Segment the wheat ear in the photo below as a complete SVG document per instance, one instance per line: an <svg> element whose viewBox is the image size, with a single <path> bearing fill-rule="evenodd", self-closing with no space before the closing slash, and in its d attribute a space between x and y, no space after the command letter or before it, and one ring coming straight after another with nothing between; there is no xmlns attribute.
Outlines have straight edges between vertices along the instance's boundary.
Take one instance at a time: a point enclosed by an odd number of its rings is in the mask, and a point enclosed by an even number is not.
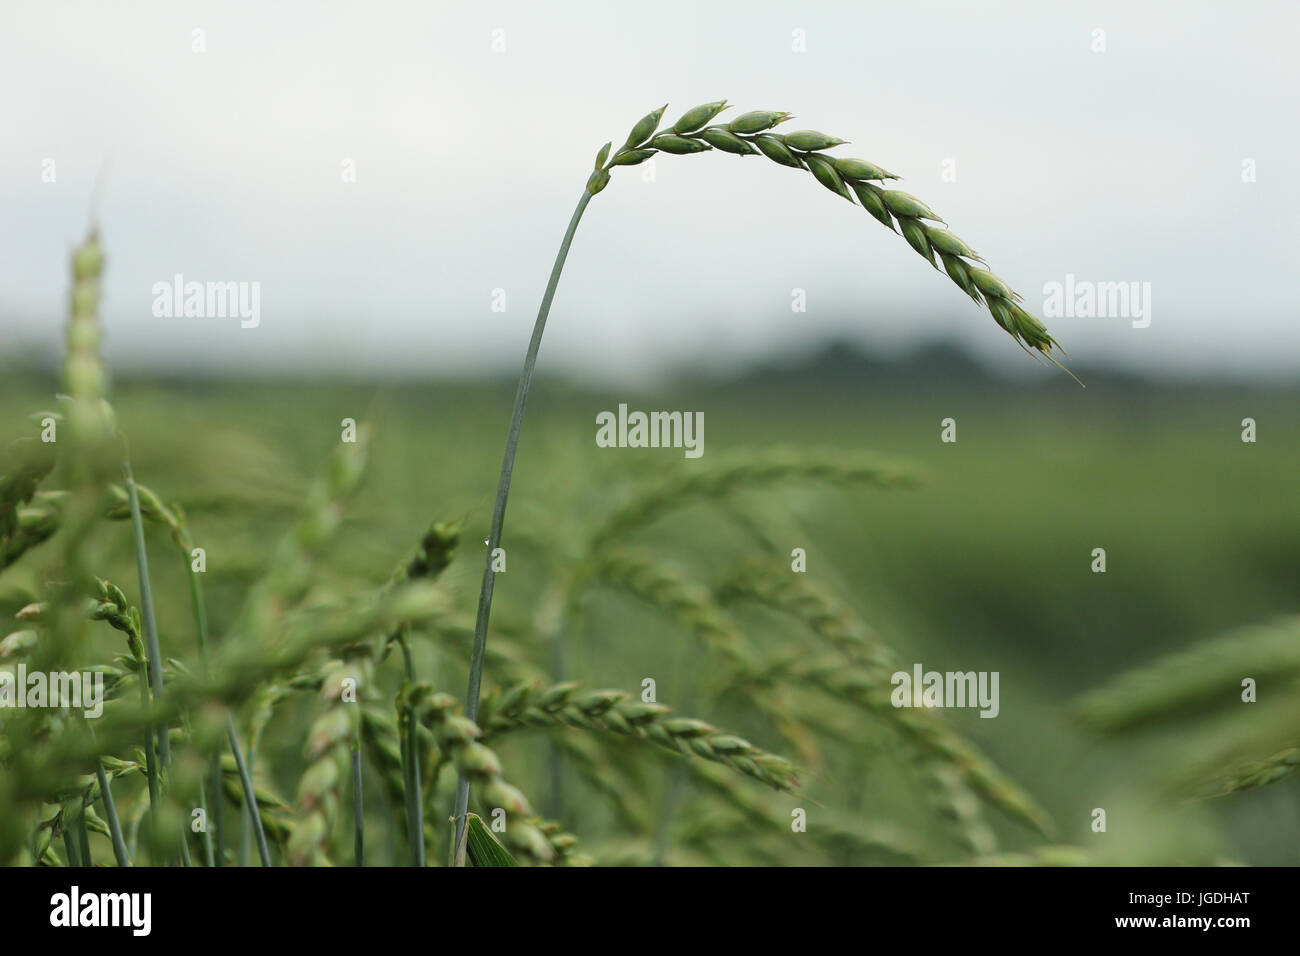
<svg viewBox="0 0 1300 956"><path fill-rule="evenodd" d="M1236 792L1250 790L1276 782L1300 770L1300 747L1290 747L1275 754L1268 758L1242 766L1226 779L1209 795L1214 796L1221 796Z"/></svg>
<svg viewBox="0 0 1300 956"><path fill-rule="evenodd" d="M328 666L322 675L320 698L327 706L313 723L308 733L305 755L309 763L300 779L298 791L299 816L286 848L290 864L296 866L328 864L327 843L338 809L342 765L351 765L350 752L359 729L350 707L344 700L345 681L351 680L357 688L364 685L363 669L357 663L336 661Z"/></svg>
<svg viewBox="0 0 1300 956"><path fill-rule="evenodd" d="M613 168L641 163L660 152L687 154L715 149L743 156L761 154L783 166L810 171L821 184L851 202L853 195L875 218L892 229L896 220L907 242L937 268L936 255L953 282L974 301L987 305L996 322L1026 351L1035 350L1059 366L1051 352L1059 346L1039 320L1020 307L1020 297L994 273L971 263L983 261L961 238L930 224L943 221L923 203L909 194L875 185L898 177L866 161L828 156L824 151L845 142L810 129L784 135L770 131L790 118L789 112L762 111L746 113L727 124L708 125L727 107L725 100L700 105L686 112L668 131L657 133L666 106L650 113L636 123L622 146L611 156L611 142L602 147L561 242L530 339L516 393L488 538L466 697L466 714L472 719L477 712L495 574L491 555L499 547L522 420L544 329L559 279L578 225L590 200L608 186ZM462 774L458 781L454 812L456 863L463 866L465 824L470 780Z"/></svg>
<svg viewBox="0 0 1300 956"><path fill-rule="evenodd" d="M784 167L810 171L819 183L851 203L854 197L875 218L893 231L895 221L909 245L938 269L937 256L950 279L977 303L987 305L996 322L1022 346L1050 357L1054 347L1060 348L1041 322L1020 306L1021 297L993 273L972 263L985 261L959 237L930 223L946 223L922 201L905 192L876 185L901 178L866 160L830 156L826 151L848 142L811 129L782 134L772 131L794 117L787 112L759 111L745 113L728 123L709 125L729 105L722 100L689 110L669 130L656 135L665 107L650 113L635 125L623 146L605 163L609 145L602 150L587 189L594 194L606 188L611 168L642 163L659 152L681 155L717 150L741 156L762 155Z"/></svg>
<svg viewBox="0 0 1300 956"><path fill-rule="evenodd" d="M1300 674L1300 615L1291 615L1263 624L1246 627L1183 650L1177 651L1118 676L1106 685L1082 696L1075 704L1079 716L1096 729L1108 732L1120 731L1163 716L1217 706L1224 707L1239 700L1242 675L1287 679Z"/></svg>
<svg viewBox="0 0 1300 956"><path fill-rule="evenodd" d="M914 470L904 465L863 454L823 453L813 457L794 449L772 449L758 454L724 454L686 470L676 470L667 478L635 492L604 519L591 536L587 551L595 552L609 541L620 540L658 520L672 510L703 500L723 499L737 490L804 481L816 482L845 487L866 486L884 489L915 488L920 481Z"/></svg>
<svg viewBox="0 0 1300 956"><path fill-rule="evenodd" d="M489 736L514 728L567 726L602 731L647 740L674 752L697 756L720 764L783 792L796 792L799 777L789 761L758 748L743 739L694 718L675 716L670 708L660 704L630 700L626 693L615 690L582 692L577 683L565 682L548 686L518 684L493 697L484 713L484 728Z"/></svg>

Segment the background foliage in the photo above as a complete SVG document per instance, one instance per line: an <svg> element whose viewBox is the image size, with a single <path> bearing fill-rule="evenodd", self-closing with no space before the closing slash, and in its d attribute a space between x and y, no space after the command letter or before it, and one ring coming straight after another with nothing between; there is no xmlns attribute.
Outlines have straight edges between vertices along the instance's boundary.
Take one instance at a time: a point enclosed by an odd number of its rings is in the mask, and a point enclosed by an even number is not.
<svg viewBox="0 0 1300 956"><path fill-rule="evenodd" d="M1294 712L1276 708L1283 682L1261 679L1261 702L1231 734L1199 704L1121 735L1099 734L1076 698L1134 666L1209 639L1209 660L1233 677L1234 661L1214 651L1217 635L1294 612L1300 536L1294 489L1300 446L1293 393L1146 386L1084 374L1088 391L1059 382L1013 386L969 375L925 376L946 357L937 354L901 376L769 371L734 383L663 387L632 394L539 383L522 447L505 541L509 571L499 578L493 642L519 654L518 675L547 675L555 665L543 608L558 579L578 568L592 529L641 490L701 466L672 450L606 450L594 446L595 413L608 408L684 408L706 412L706 467L736 461L844 459L874 448L923 477L919 488L885 489L808 480L738 481L728 495L687 502L616 542L672 570L690 587L719 590L741 562L808 549L808 581L876 634L903 668L1000 671L1002 714L992 721L968 711L939 714L943 724L970 740L1041 806L1053 825L1046 836L986 805L936 794L943 781L880 719L831 698L800 702L802 743L722 686L726 662L703 649L689 615L614 585L584 588L566 634L564 677L637 694L644 677L656 678L659 700L791 758L804 772L797 797L773 792L738 775L684 774L654 751L572 731L515 732L489 741L504 759L508 778L577 837L581 851L601 862L933 863L986 857L1043 862L1297 863L1296 776L1228 798L1189 802L1215 774L1271 756L1295 729ZM432 521L461 522L465 533L442 580L466 616L483 557L477 548L511 387L470 383L377 390L361 383L123 382L116 383L113 402L140 481L185 509L196 542L208 550L207 595L213 634L223 634L337 441L342 417L369 418L375 426L369 473L313 583L312 602L380 586ZM316 695L300 692L277 703L258 748L256 776L291 808L306 766L302 743L321 710ZM185 579L161 528L148 529L164 654L195 659ZM809 627L756 604L724 605L756 648L808 656L824 648ZM417 629L411 638L416 673L454 695L463 690L468 643ZM32 435L31 411L51 404L54 381L13 373L0 390L4 438ZM404 838L368 764L367 860L405 862ZM135 594L130 534L118 523L102 529L103 575ZM36 583L21 563L0 577L0 610L7 618L30 600ZM430 840L443 841L452 774L443 773L427 799ZM380 703L390 708L403 675L393 659L377 668ZM341 818L328 839L327 859L351 862L351 831ZM1239 421L1248 414L1260 423L1260 442L1242 444ZM485 690L503 683L511 666L489 660ZM809 834L789 833L789 810L808 810ZM957 418L958 443L939 443L939 420ZM1107 548L1108 573L1090 573L1091 548ZM1092 808L1108 809L1108 833L1089 832ZM100 661L120 651L106 630ZM552 740L564 748L557 790ZM1043 844L1077 846L1054 860ZM1210 755L1215 766L1191 774L1188 766Z"/></svg>

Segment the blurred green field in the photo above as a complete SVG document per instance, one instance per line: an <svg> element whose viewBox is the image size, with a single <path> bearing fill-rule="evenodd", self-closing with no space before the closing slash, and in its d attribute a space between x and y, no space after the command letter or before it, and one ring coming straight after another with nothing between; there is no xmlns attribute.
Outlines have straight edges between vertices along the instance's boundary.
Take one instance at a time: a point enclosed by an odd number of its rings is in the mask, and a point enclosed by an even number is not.
<svg viewBox="0 0 1300 956"><path fill-rule="evenodd" d="M596 414L625 402L633 408L704 411L705 459L743 448L866 449L915 465L925 484L911 491L838 490L802 485L742 493L740 499L784 548L806 548L809 576L831 586L891 644L901 660L934 669L1001 672L1001 716L981 721L972 710L943 714L1046 806L1066 841L1122 861L1300 863L1300 779L1208 803L1175 806L1157 794L1166 763L1194 738L1195 722L1174 722L1116 740L1095 735L1070 716L1074 696L1162 653L1300 608L1299 420L1295 392L1235 389L1027 386L882 388L745 384L592 391L546 380L536 385L525 424L504 539L510 565L497 584L494 626L531 621L542 582L592 519L618 502L635 482L693 467L678 449L601 449L594 442ZM370 473L328 561L323 585L380 584L433 520L464 520L465 537L447 578L465 610L473 611L487 526L513 390L511 383L378 388L354 383L169 382L118 381L112 398L138 480L186 508L197 542L206 549L212 633L220 635L350 416L377 426ZM569 678L632 691L653 674L662 702L680 702L694 657L680 626L615 595L597 595L587 608L590 631L571 656ZM896 759L867 746L831 758L809 785L809 797L869 817L883 807L903 828L934 826L895 783ZM708 502L677 513L638 536L702 581L754 546L745 528ZM164 652L192 655L184 579L151 530ZM30 412L53 406L53 383L14 375L0 384L0 439L34 433ZM287 708L269 732L265 762L282 792L292 797L308 710ZM594 847L609 833L608 817L595 795L566 784L565 824ZM544 792L545 746L531 735L501 746L521 786ZM464 691L465 665L421 645L421 674L459 696ZM30 564L0 576L0 612L11 615L29 584ZM108 576L133 581L128 535L124 528L110 549ZM1006 850L1035 843L1023 829L990 816ZM782 748L765 727L736 727L770 750ZM1108 808L1108 833L1089 832L1092 808ZM848 719L833 733L873 739L867 726ZM957 443L940 443L940 421L957 420ZM1239 440L1244 417L1258 421L1258 443ZM1107 549L1106 574L1089 570L1096 547ZM728 727L725 709L695 715ZM796 844L785 861L802 862Z"/></svg>

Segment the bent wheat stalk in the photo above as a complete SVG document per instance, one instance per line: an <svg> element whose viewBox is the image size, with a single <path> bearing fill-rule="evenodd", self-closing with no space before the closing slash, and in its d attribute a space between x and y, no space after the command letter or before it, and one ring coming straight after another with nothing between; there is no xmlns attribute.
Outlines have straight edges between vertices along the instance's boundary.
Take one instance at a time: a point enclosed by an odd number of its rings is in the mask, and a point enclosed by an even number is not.
<svg viewBox="0 0 1300 956"><path fill-rule="evenodd" d="M637 165L660 153L683 155L716 150L741 156L761 155L782 166L811 173L820 184L851 203L856 201L885 226L895 231L895 223L910 246L938 269L940 261L947 276L976 303L986 305L996 322L1027 352L1033 350L1059 366L1052 349L1060 347L1041 321L1021 307L1021 297L989 269L974 265L985 261L958 236L931 223L947 224L922 201L907 193L877 185L900 177L866 160L831 156L826 151L847 141L810 129L780 135L772 130L793 117L789 113L774 111L747 112L728 123L711 123L728 105L725 100L703 104L685 112L669 130L658 130L666 106L649 113L635 124L622 146L611 156L612 141L599 149L592 172L572 216L555 259L529 343L515 398L489 533L476 622L465 705L466 718L476 719L495 575L491 554L499 547L522 420L546 321L576 229L591 199L605 189L616 167ZM464 866L466 823L470 778L462 772L458 780L455 805L455 865Z"/></svg>

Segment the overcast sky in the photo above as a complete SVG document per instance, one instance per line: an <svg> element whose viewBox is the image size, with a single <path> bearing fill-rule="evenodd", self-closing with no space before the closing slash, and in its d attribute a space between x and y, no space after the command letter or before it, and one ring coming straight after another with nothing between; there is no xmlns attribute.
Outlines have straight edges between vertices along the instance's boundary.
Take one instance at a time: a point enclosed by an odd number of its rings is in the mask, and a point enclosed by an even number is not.
<svg viewBox="0 0 1300 956"><path fill-rule="evenodd" d="M57 347L67 294L66 254L85 229L96 172L109 163L99 216L109 258L104 303L108 357L117 365L251 369L326 359L362 371L423 375L518 367L560 236L602 143L620 143L638 117L668 101L667 121L709 99L798 114L786 130L814 127L853 142L836 154L864 157L897 173L1042 314L1044 284L1065 279L1151 283L1149 328L1122 317L1048 319L1077 362L1108 360L1184 374L1260 372L1294 378L1300 364L1295 285L1300 254L1296 43L1300 3L1280 2L686 2L62 3L6 3L0 48L0 354ZM777 352L807 351L832 335L891 350L938 337L960 342L996 362L1028 361L986 315L880 224L793 169L717 153L658 159L653 183L624 168L586 212L553 310L540 368L614 379L652 375L682 364L722 366ZM261 325L245 330L235 318L156 318L152 286L180 272L187 280L260 282ZM792 289L805 289L807 312L791 312ZM505 290L505 312L492 311L495 289ZM356 182L342 181L346 159L355 162Z"/></svg>

